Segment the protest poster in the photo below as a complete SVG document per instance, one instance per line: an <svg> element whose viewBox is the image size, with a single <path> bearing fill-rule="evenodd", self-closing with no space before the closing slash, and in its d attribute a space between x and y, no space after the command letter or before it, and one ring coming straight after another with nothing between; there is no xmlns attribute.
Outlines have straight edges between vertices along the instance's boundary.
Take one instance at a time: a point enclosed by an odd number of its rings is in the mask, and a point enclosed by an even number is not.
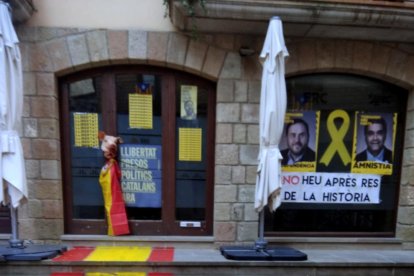
<svg viewBox="0 0 414 276"><path fill-rule="evenodd" d="M122 190L126 206L129 207L138 207L157 208L161 207L161 199L162 193L161 182L162 178L161 163L161 145L120 144L120 165L122 173L121 182Z"/></svg>
<svg viewBox="0 0 414 276"><path fill-rule="evenodd" d="M294 173L284 173L282 177L282 199L284 202L305 203L343 204L376 204L380 203L379 193L380 194L381 177L377 175L370 175L343 173Z"/></svg>
<svg viewBox="0 0 414 276"><path fill-rule="evenodd" d="M152 85L145 83L140 83L136 85L135 92L128 95L129 125L130 128L141 129L153 129L153 104Z"/></svg>
<svg viewBox="0 0 414 276"><path fill-rule="evenodd" d="M282 170L285 171L308 172L314 172L316 169L316 158L319 124L319 112L309 111L299 112L286 113L283 133L279 147L281 148L282 160Z"/></svg>
<svg viewBox="0 0 414 276"><path fill-rule="evenodd" d="M182 85L181 88L181 92L180 111L180 115L181 119L188 120L195 120L197 117L197 86L186 85Z"/></svg>
<svg viewBox="0 0 414 276"><path fill-rule="evenodd" d="M341 109L330 110L291 112L286 114L286 121L284 133L280 145L282 156L282 191L282 201L291 203L348 204L377 204L381 202L380 196L381 182L383 176L392 174L393 157L397 120L397 113L375 113L351 112ZM296 123L302 126L293 132L293 136L303 135L308 137L300 141L299 137L294 137L297 142L289 144L289 135L288 126ZM295 150L302 154L302 160L293 161L289 153ZM314 151L313 155L304 152L307 141L308 151Z"/></svg>
<svg viewBox="0 0 414 276"><path fill-rule="evenodd" d="M370 113L356 112L355 119L356 117L354 135L353 160L352 173L371 173L383 175L391 175L393 170L393 158L397 119L397 113Z"/></svg>

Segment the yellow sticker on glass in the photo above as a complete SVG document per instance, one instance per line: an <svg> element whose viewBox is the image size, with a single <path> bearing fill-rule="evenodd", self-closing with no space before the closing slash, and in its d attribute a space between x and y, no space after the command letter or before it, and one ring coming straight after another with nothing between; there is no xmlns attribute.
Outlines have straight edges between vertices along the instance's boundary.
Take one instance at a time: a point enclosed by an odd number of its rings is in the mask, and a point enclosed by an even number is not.
<svg viewBox="0 0 414 276"><path fill-rule="evenodd" d="M153 96L150 94L129 94L129 124L130 128L147 129L153 129L153 112L152 108L153 104Z"/></svg>
<svg viewBox="0 0 414 276"><path fill-rule="evenodd" d="M74 141L75 147L93 147L97 148L99 146L98 135L98 114L94 113L74 113Z"/></svg>
<svg viewBox="0 0 414 276"><path fill-rule="evenodd" d="M202 159L201 155L202 143L202 128L179 128L179 161L201 161Z"/></svg>

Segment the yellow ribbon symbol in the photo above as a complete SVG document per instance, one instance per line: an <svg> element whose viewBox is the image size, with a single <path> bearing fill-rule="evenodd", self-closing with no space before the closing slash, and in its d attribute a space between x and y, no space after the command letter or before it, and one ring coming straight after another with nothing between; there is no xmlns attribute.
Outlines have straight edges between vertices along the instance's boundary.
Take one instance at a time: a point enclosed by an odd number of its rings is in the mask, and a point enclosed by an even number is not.
<svg viewBox="0 0 414 276"><path fill-rule="evenodd" d="M329 166L328 165L335 154L337 151L344 165L348 165L351 161L351 157L343 141L343 137L344 138L349 128L350 119L347 113L343 110L335 110L329 114L327 121L327 126L329 134L331 138L331 143L325 152L319 162ZM338 118L342 119L342 124L339 129L337 129L334 120Z"/></svg>

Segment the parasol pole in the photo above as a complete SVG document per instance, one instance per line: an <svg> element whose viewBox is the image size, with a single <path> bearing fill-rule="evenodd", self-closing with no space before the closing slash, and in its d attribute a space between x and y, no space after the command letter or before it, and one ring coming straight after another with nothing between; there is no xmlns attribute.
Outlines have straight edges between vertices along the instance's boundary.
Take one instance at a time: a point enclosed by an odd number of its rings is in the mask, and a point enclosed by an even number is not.
<svg viewBox="0 0 414 276"><path fill-rule="evenodd" d="M264 208L260 211L259 216L259 238L256 240L255 245L255 249L259 251L261 251L265 250L267 246L267 242L264 238Z"/></svg>
<svg viewBox="0 0 414 276"><path fill-rule="evenodd" d="M10 208L11 221L12 235L9 241L10 247L13 248L24 248L23 241L18 238L17 223L17 208L15 208L11 205L13 204L9 204Z"/></svg>

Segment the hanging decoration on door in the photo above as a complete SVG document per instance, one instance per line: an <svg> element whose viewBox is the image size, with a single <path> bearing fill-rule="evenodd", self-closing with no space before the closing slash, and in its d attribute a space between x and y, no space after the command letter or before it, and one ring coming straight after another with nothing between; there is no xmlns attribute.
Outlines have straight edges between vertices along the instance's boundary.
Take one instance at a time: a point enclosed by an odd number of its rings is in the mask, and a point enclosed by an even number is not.
<svg viewBox="0 0 414 276"><path fill-rule="evenodd" d="M128 223L123 196L122 193L120 181L121 177L121 172L116 160L118 144L122 142L121 138L107 135L104 132L100 131L98 136L100 141L102 141L101 149L103 152L106 162L101 171L99 179L100 185L102 189L108 226L108 235L113 236L128 234L130 233Z"/></svg>
<svg viewBox="0 0 414 276"><path fill-rule="evenodd" d="M140 83L136 85L135 93L129 94L129 127L137 129L153 129L153 104L152 85L145 83Z"/></svg>

